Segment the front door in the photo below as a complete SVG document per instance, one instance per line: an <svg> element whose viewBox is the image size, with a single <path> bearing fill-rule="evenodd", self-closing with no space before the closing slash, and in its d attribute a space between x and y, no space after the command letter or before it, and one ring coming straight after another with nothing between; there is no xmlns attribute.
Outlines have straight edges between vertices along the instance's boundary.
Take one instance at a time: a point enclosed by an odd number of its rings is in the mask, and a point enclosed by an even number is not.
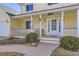
<svg viewBox="0 0 79 59"><path fill-rule="evenodd" d="M59 23L58 25L58 20L54 19L56 20L49 20L48 23L48 35L55 36L59 35L58 34L58 32L59 26L58 28Z"/></svg>

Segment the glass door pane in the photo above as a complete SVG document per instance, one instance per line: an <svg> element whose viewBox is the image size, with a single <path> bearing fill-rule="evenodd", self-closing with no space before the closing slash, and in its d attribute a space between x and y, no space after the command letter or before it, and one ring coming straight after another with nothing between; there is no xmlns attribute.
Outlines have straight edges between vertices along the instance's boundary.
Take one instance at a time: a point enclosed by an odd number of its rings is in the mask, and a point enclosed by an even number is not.
<svg viewBox="0 0 79 59"><path fill-rule="evenodd" d="M48 20L48 32L50 32L50 20Z"/></svg>
<svg viewBox="0 0 79 59"><path fill-rule="evenodd" d="M56 23L57 25L56 20L52 20L51 23L52 21L51 25L51 29L52 31L57 29L57 27Z"/></svg>

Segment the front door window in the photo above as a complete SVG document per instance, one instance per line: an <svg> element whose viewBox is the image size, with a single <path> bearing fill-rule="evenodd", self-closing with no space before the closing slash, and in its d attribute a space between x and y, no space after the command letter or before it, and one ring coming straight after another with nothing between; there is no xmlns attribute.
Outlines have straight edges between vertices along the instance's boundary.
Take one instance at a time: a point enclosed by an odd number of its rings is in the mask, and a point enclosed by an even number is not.
<svg viewBox="0 0 79 59"><path fill-rule="evenodd" d="M48 35L50 35L55 36L60 34L61 30L61 20L54 19L52 20L48 20L48 24L47 22L48 26Z"/></svg>
<svg viewBox="0 0 79 59"><path fill-rule="evenodd" d="M51 23L51 30L53 31L57 29L57 25L55 24L57 24L56 20L52 20Z"/></svg>
<svg viewBox="0 0 79 59"><path fill-rule="evenodd" d="M50 20L48 20L48 32L50 32Z"/></svg>

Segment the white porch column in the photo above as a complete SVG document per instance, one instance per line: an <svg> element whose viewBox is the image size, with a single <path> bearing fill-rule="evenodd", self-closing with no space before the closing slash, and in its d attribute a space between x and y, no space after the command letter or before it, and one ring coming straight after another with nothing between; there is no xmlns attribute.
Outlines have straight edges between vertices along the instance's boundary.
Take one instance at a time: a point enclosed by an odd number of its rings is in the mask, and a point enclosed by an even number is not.
<svg viewBox="0 0 79 59"><path fill-rule="evenodd" d="M77 9L77 37L79 37L79 9Z"/></svg>
<svg viewBox="0 0 79 59"><path fill-rule="evenodd" d="M61 36L65 35L64 34L64 11L62 11L61 14Z"/></svg>
<svg viewBox="0 0 79 59"><path fill-rule="evenodd" d="M31 30L33 30L33 17L31 15Z"/></svg>
<svg viewBox="0 0 79 59"><path fill-rule="evenodd" d="M40 23L40 37L42 37L42 16L40 14L39 18L40 17L39 19Z"/></svg>

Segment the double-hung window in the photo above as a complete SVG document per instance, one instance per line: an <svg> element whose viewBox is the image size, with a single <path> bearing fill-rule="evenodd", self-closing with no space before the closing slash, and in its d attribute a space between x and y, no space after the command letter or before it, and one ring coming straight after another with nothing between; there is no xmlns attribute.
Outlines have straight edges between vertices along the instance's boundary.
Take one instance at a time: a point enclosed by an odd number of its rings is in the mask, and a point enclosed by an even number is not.
<svg viewBox="0 0 79 59"><path fill-rule="evenodd" d="M31 21L26 21L26 29L31 29Z"/></svg>
<svg viewBox="0 0 79 59"><path fill-rule="evenodd" d="M27 5L26 6L26 11L33 11L33 4L29 4Z"/></svg>

